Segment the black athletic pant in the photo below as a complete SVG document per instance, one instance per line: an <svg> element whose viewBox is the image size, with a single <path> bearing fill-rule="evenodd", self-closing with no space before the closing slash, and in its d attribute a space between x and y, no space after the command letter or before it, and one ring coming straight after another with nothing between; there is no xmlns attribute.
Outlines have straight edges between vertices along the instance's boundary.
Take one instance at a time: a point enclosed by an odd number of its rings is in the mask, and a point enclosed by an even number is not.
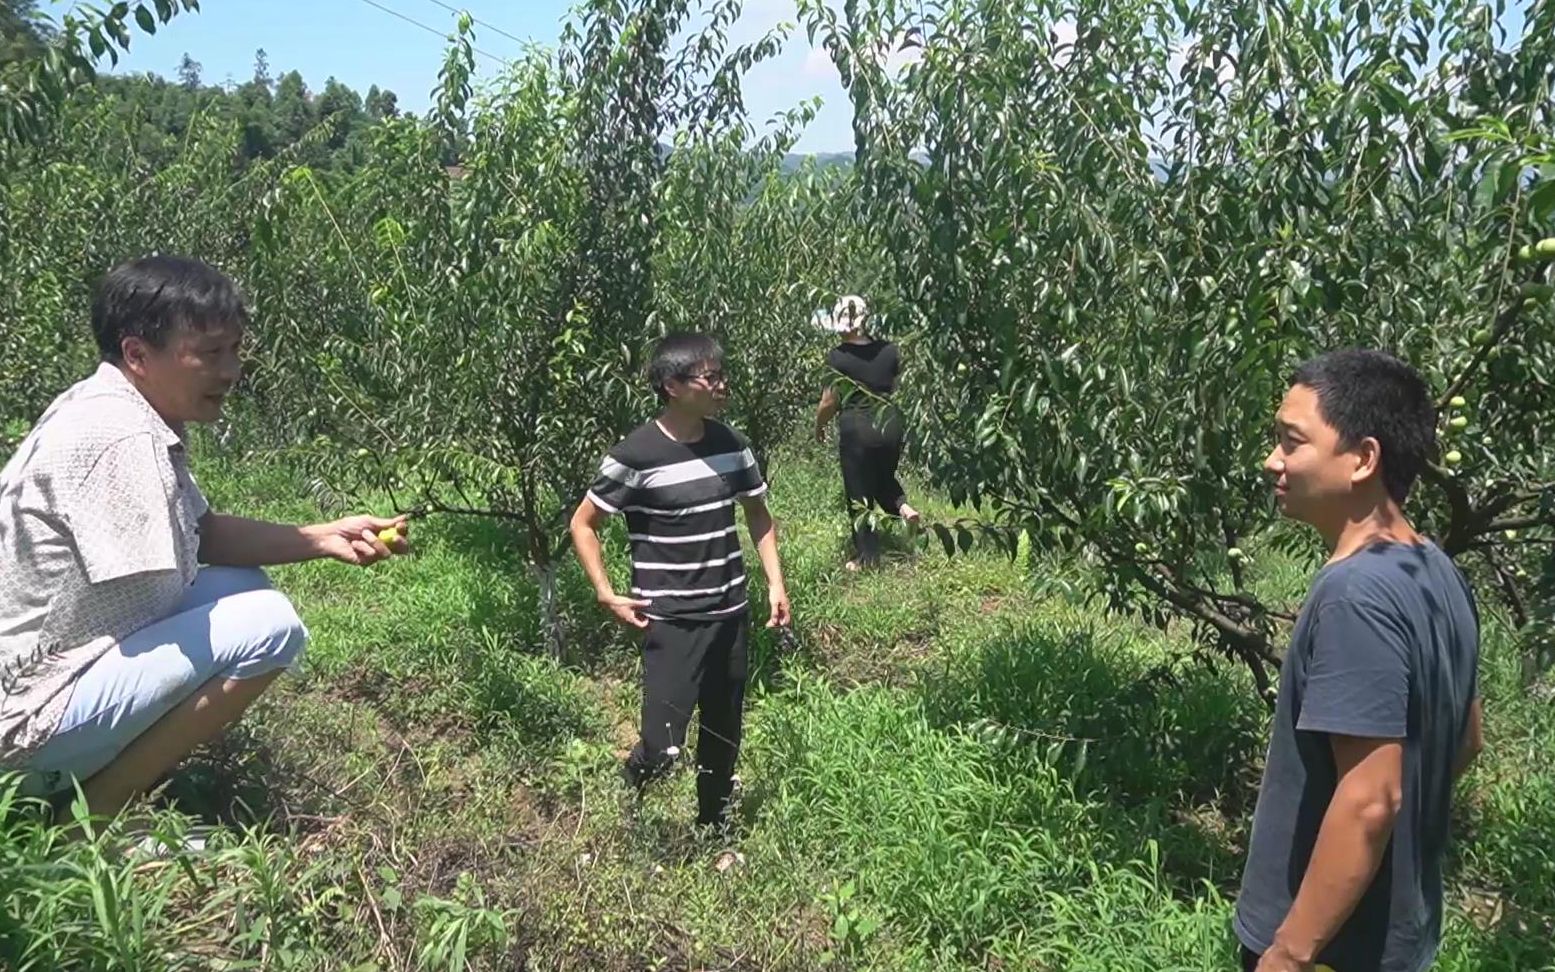
<svg viewBox="0 0 1555 972"><path fill-rule="evenodd" d="M668 772L687 744L686 734L692 710L700 705L700 727L697 749L698 823L721 824L725 817L741 735L743 700L747 670L748 612L742 612L733 618L714 621L651 621L643 643L643 698L640 740L626 759L626 776L637 788Z"/></svg>
<svg viewBox="0 0 1555 972"><path fill-rule="evenodd" d="M896 476L902 450L903 434L901 418L894 408L878 414L869 409L849 408L839 414L838 449L850 523L854 524L852 534L855 553L859 560L872 563L879 558L879 542L873 528L856 526L859 516L872 505L895 517L905 501L905 493Z"/></svg>

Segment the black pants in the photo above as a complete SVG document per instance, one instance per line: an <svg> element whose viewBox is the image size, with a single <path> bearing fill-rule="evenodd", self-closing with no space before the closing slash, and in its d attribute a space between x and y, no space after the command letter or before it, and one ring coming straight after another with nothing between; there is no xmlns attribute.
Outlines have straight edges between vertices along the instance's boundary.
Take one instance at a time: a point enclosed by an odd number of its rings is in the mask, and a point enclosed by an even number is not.
<svg viewBox="0 0 1555 972"><path fill-rule="evenodd" d="M845 409L840 413L838 423L838 447L848 514L854 524L862 513L873 506L892 516L898 515L906 497L897 475L902 450L903 432L900 414L891 408L879 413L866 409ZM854 525L852 534L855 554L862 562L873 562L879 558L879 540L872 528Z"/></svg>
<svg viewBox="0 0 1555 972"><path fill-rule="evenodd" d="M651 621L643 643L643 697L640 739L626 759L626 776L637 787L668 772L686 746L686 735L692 710L700 705L700 728L696 751L699 824L721 824L725 817L741 735L743 700L747 670L748 612L723 621Z"/></svg>

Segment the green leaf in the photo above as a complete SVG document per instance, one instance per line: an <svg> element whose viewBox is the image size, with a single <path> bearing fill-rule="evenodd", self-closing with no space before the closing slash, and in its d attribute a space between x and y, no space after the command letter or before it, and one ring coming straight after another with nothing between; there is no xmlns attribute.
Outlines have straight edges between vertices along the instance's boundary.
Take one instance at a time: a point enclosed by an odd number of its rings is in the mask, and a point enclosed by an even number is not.
<svg viewBox="0 0 1555 972"><path fill-rule="evenodd" d="M1530 215L1536 222L1547 223L1555 213L1555 179L1549 179L1536 185L1529 194L1528 202Z"/></svg>
<svg viewBox="0 0 1555 972"><path fill-rule="evenodd" d="M948 528L941 524L931 524L931 529L939 540L947 556L954 557L956 550L956 544L954 536Z"/></svg>

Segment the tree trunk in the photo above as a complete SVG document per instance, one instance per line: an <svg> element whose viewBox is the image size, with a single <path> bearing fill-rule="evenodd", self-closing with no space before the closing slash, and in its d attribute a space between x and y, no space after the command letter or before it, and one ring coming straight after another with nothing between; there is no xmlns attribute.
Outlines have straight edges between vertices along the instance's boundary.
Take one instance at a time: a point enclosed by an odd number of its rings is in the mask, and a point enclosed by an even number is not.
<svg viewBox="0 0 1555 972"><path fill-rule="evenodd" d="M556 563L553 561L546 564L535 565L534 572L538 583L540 614L543 635L548 653L554 660L561 661L564 645L564 635L558 600L558 571Z"/></svg>

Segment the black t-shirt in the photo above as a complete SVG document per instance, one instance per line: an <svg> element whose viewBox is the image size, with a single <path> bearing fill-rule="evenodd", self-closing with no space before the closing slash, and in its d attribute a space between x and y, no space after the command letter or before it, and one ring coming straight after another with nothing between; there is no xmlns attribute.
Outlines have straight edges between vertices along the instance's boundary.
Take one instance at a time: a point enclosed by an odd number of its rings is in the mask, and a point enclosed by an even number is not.
<svg viewBox="0 0 1555 972"><path fill-rule="evenodd" d="M642 424L608 452L589 494L590 501L609 514L624 513L633 556L632 595L651 602L644 614L654 619L708 620L735 615L747 609L746 576L734 509L735 500L763 495L768 488L745 438L721 422L706 420L701 440L685 443L673 440L653 421Z"/></svg>
<svg viewBox="0 0 1555 972"><path fill-rule="evenodd" d="M1442 915L1442 858L1448 835L1454 766L1477 690L1478 622L1471 591L1453 562L1437 546L1382 543L1320 570L1299 617L1283 664L1267 762L1259 794L1234 927L1241 942L1256 953L1266 951L1298 892L1338 780L1329 734L1404 741L1403 803L1380 869L1349 919L1317 959L1337 969L1418 972L1430 965L1439 944Z"/></svg>
<svg viewBox="0 0 1555 972"><path fill-rule="evenodd" d="M842 409L869 409L878 405L873 396L888 397L895 391L900 371L900 357L896 344L881 340L872 340L866 344L843 343L832 349L827 356L827 365L848 380L840 381L832 380L831 384L836 389ZM861 395L860 388L870 393Z"/></svg>

